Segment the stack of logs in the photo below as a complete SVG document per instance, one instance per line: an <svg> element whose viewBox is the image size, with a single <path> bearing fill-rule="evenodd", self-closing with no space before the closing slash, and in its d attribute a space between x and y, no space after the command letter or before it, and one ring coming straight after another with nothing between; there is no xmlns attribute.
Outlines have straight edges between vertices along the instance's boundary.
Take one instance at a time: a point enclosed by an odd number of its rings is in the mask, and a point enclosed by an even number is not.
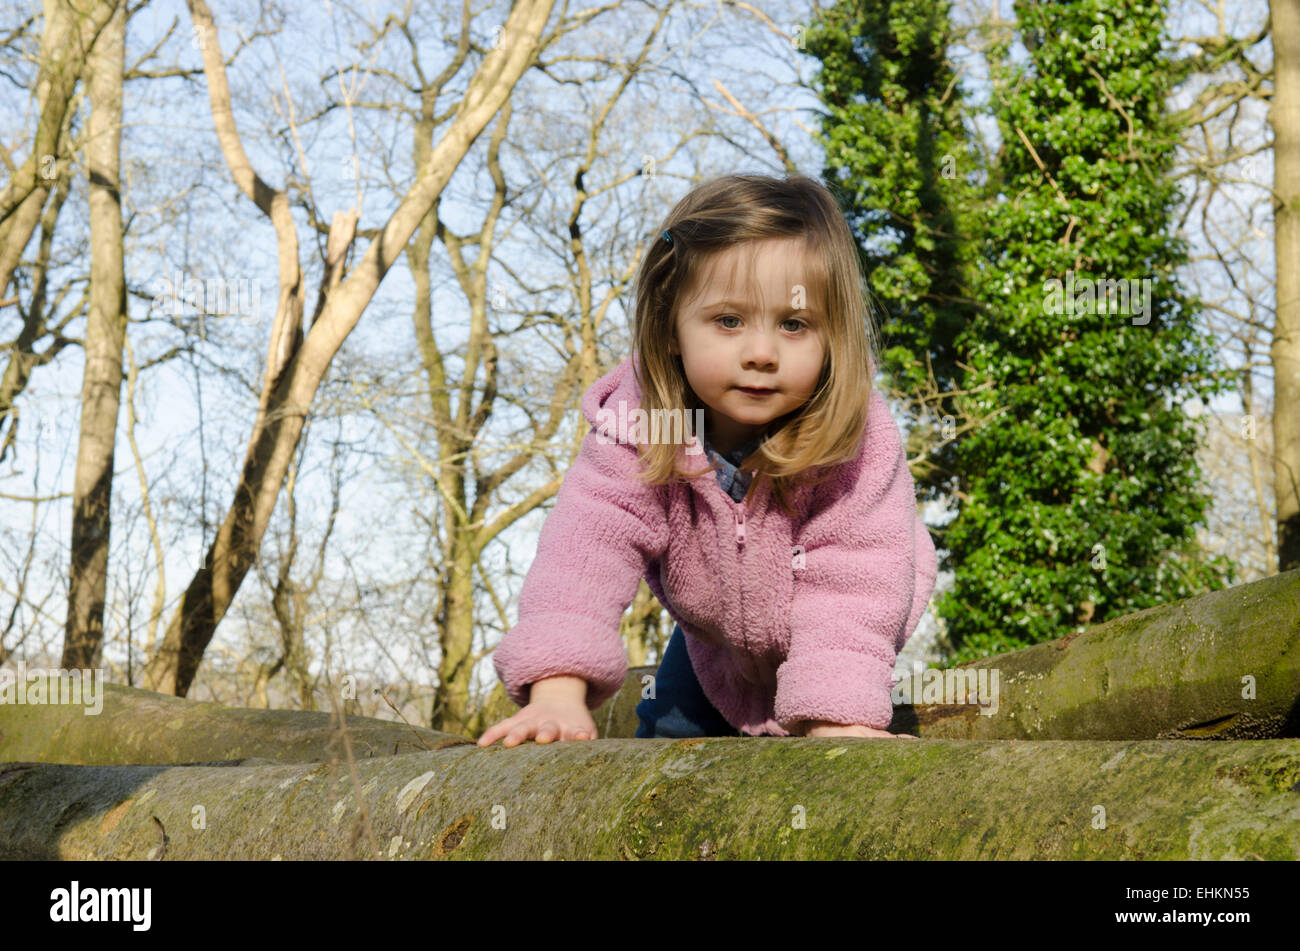
<svg viewBox="0 0 1300 951"><path fill-rule="evenodd" d="M903 686L924 688L898 707L890 730L918 734L922 739L790 738L633 739L636 704L653 668L633 668L621 692L594 712L600 740L481 748L470 739L386 721L309 712L234 709L104 684L102 712L88 716L84 705L0 703L0 859L643 859L1082 859L1300 859L1300 570L1116 619L1060 640L913 677ZM964 682L980 688L966 703L945 703Z"/></svg>

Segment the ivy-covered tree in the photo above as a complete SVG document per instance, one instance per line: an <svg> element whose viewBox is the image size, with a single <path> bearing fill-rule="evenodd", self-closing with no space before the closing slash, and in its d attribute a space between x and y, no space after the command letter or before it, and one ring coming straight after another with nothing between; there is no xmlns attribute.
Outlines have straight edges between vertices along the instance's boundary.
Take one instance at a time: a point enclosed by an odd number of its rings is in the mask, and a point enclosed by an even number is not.
<svg viewBox="0 0 1300 951"><path fill-rule="evenodd" d="M978 200L983 164L965 128L966 101L947 55L951 32L948 0L846 0L823 9L806 32L806 50L822 62L814 86L824 104L819 138L825 150L825 182L839 196L860 244L870 289L880 308L881 368L888 389L918 402L929 389L936 388L942 397L929 405L930 431L916 435L913 446L937 447L914 472L923 494L930 499L948 490L953 476L952 441L961 412L951 396L961 378L953 342L970 320L971 301L967 277L975 248L968 220Z"/></svg>
<svg viewBox="0 0 1300 951"><path fill-rule="evenodd" d="M1013 64L1005 31L988 51L994 108L1002 143L997 163L998 200L986 205L977 295L981 302L957 340L967 389L993 384L974 398L992 419L959 440L955 450L964 503L944 536L955 570L955 586L934 600L959 660L1059 637L1081 626L1220 587L1234 575L1229 561L1204 555L1194 537L1208 501L1194 453L1204 429L1180 408L1192 394L1207 401L1224 386L1211 339L1198 320L1198 303L1180 290L1175 271L1187 260L1185 244L1171 235L1171 218L1181 195L1169 172L1179 131L1165 104L1172 71L1165 45L1165 2L1122 0L1017 1L1017 30L1028 56Z"/></svg>
<svg viewBox="0 0 1300 951"><path fill-rule="evenodd" d="M1222 386L1211 340L1197 322L1198 305L1177 286L1176 271L1186 260L1185 246L1171 235L1170 219L1180 197L1169 173L1179 130L1165 107L1173 71L1163 44L1165 4L1098 0L1016 3L1018 33L1026 54L1011 62L1012 33L1002 30L986 50L1001 150L984 164L977 142L967 142L966 102L947 55L952 35L948 0L846 0L826 9L808 31L808 51L823 61L816 87L825 104L822 127L827 183L840 193L858 233L873 294L882 305L883 368L892 387L906 394L924 389L927 356L942 389L968 392L963 408L979 425L936 453L929 493L950 489L960 503L958 516L940 533L955 585L933 601L957 661L1059 637L1087 624L1222 586L1233 574L1228 561L1204 556L1194 538L1206 504L1194 452L1204 429L1180 410L1193 393L1207 401Z"/></svg>

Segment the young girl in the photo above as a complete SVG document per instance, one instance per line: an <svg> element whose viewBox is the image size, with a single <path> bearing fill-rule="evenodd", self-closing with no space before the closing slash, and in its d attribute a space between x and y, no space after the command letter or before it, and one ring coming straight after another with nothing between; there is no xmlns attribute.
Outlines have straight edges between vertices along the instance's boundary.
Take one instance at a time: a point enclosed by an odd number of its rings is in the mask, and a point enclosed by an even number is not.
<svg viewBox="0 0 1300 951"><path fill-rule="evenodd" d="M915 513L914 489L896 424L872 387L874 342L856 246L832 193L813 179L731 175L700 185L677 204L642 262L636 284L634 353L585 391L581 408L591 427L540 534L537 552L519 596L518 619L494 651L495 670L520 711L486 730L478 745L596 738L591 712L623 685L628 667L618 625L642 577L676 623L649 697L638 704L639 736L765 735L890 737L892 672L897 653L917 625L933 590L937 563L929 534ZM703 432L683 438L671 424L684 418L703 421Z"/></svg>

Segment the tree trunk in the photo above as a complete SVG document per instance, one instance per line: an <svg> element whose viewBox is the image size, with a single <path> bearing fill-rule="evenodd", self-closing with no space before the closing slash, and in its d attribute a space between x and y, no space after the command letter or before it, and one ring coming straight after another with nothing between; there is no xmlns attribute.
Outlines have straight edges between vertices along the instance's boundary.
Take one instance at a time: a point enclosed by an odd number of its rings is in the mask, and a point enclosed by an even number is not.
<svg viewBox="0 0 1300 951"><path fill-rule="evenodd" d="M101 712L87 713L95 708L94 699L83 693L84 703L0 704L0 760L89 765L166 764L226 761L253 758L284 763L317 762L344 755L336 717L326 712L235 708L173 697L113 684L103 684ZM345 721L353 756L358 759L437 749L442 744L473 741L402 723L349 715Z"/></svg>
<svg viewBox="0 0 1300 951"><path fill-rule="evenodd" d="M110 3L93 3L90 14L82 13L65 0L46 0L36 88L37 123L31 149L25 160L0 191L0 310L15 305L23 325L17 337L7 345L8 359L0 377L0 460L4 460L16 437L17 417L16 399L26 386L33 367L52 361L71 341L56 329L54 341L39 353L34 344L48 331L45 295L52 233L70 184L70 122L77 109L77 84L83 73L88 52L113 9ZM43 233L35 264L31 267L32 297L24 313L16 287L12 298L6 294L23 254L39 223Z"/></svg>
<svg viewBox="0 0 1300 951"><path fill-rule="evenodd" d="M671 619L666 632L661 617L663 609L646 582L642 578L629 608L620 621L620 633L627 650L630 668L645 666L652 650L660 658L672 633Z"/></svg>
<svg viewBox="0 0 1300 951"><path fill-rule="evenodd" d="M475 660L472 637L474 628L473 574L476 561L473 549L473 535L468 529L453 523L450 527L452 557L448 564L449 574L443 596L445 622L439 631L441 647L430 724L436 729L457 733L466 732L469 723L470 679ZM457 481L463 482L463 477L457 475Z"/></svg>
<svg viewBox="0 0 1300 951"><path fill-rule="evenodd" d="M0 765L0 859L347 859L370 856L403 859L1092 859L1300 859L1300 739L1195 744L1182 742L891 740L830 738L587 741L486 749L469 746L335 763L185 766Z"/></svg>
<svg viewBox="0 0 1300 951"><path fill-rule="evenodd" d="M1274 93L1269 116L1274 135L1276 317L1271 348L1271 360L1274 372L1274 465L1278 536L1278 565L1280 572L1300 567L1300 0L1270 0L1274 57Z"/></svg>
<svg viewBox="0 0 1300 951"><path fill-rule="evenodd" d="M255 558L317 389L336 353L358 321L380 283L480 133L494 117L534 58L538 40L555 0L522 0L513 4L500 43L487 54L472 80L448 131L431 152L430 161L349 276L328 292L319 316L299 347L296 343L299 328L277 316L262 403L230 509L167 630L162 646L145 670L145 684L154 690L186 695L207 646ZM277 226L282 296L291 294L301 315L300 273L297 263L297 243L285 193L271 189L253 171L234 125L224 67L210 12L201 0L190 0L190 10L200 35L214 121L228 165L241 188ZM349 227L348 220L336 214L333 229ZM336 270L326 277L327 284L342 272ZM333 232L326 244L336 246Z"/></svg>
<svg viewBox="0 0 1300 951"><path fill-rule="evenodd" d="M44 21L37 86L39 116L33 146L25 161L0 192L0 278L0 301L4 296L15 269L39 219L46 199L60 175L68 173L64 137L66 115L89 51L114 11L114 3L95 3L90 14L83 13L67 0L44 0Z"/></svg>
<svg viewBox="0 0 1300 951"><path fill-rule="evenodd" d="M115 9L91 50L87 63L90 110L86 151L88 177L91 254L90 305L84 345L85 358L81 396L80 434L74 482L70 582L62 665L68 668L99 667L104 635L103 625L111 525L111 502L116 431L123 374L122 354L127 319L119 168L126 13L122 0L101 4Z"/></svg>

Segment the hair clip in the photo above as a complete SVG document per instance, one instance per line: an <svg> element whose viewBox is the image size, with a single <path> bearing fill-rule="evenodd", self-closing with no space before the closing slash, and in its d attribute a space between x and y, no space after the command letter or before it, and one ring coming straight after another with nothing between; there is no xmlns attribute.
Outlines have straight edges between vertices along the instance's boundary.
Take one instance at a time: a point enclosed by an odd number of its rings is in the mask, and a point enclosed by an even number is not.
<svg viewBox="0 0 1300 951"><path fill-rule="evenodd" d="M672 237L669 230L665 229L662 233L662 237L665 242L671 246L673 242Z"/></svg>

